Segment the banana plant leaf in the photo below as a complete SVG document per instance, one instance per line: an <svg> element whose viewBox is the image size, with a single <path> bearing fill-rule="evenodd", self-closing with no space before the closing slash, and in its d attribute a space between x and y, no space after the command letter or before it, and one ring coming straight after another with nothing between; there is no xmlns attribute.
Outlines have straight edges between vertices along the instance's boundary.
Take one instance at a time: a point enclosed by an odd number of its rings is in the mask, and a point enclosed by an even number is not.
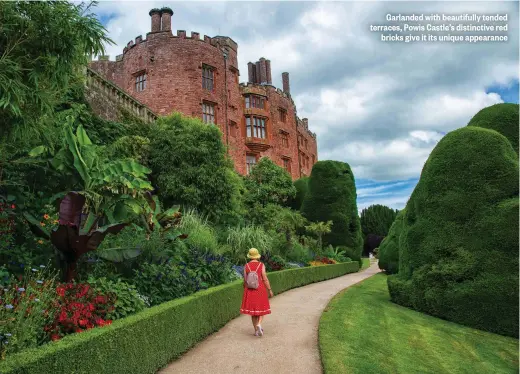
<svg viewBox="0 0 520 374"><path fill-rule="evenodd" d="M86 197L76 192L69 192L63 199L60 204L59 217L59 225L71 225L77 227L79 231L81 220L81 215L83 207L86 201Z"/></svg>

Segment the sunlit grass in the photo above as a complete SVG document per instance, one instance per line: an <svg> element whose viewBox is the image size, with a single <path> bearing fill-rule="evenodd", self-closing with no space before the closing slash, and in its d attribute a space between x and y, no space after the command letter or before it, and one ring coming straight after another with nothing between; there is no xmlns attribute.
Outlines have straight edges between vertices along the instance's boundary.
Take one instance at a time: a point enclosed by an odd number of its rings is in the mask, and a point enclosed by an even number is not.
<svg viewBox="0 0 520 374"><path fill-rule="evenodd" d="M446 373L518 373L518 340L466 327L426 315L397 305L390 302L386 281L386 275L378 274L336 295L321 317L319 332L319 345L325 374L370 373L433 373L437 374Z"/></svg>

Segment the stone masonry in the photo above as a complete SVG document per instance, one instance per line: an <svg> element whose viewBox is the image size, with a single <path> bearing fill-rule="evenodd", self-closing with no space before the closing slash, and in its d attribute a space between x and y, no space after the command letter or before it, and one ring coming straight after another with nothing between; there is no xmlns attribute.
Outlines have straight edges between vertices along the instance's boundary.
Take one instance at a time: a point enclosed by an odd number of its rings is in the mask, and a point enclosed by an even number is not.
<svg viewBox="0 0 520 374"><path fill-rule="evenodd" d="M129 42L121 54L112 62L106 55L90 63L90 68L160 116L165 116L177 112L204 120L203 111L213 107L211 122L219 127L237 171L243 175L247 174L247 163L251 164L266 156L288 171L294 179L309 175L313 165L317 160L317 148L316 135L309 130L307 118L298 119L295 105L291 97L288 72L282 74L283 90L272 86L271 61L261 57L257 63L248 63L248 84L240 84L237 57L237 43L227 36L201 37L199 33L193 31L189 37L184 30L178 30L174 36L171 29L172 10L168 8L150 10L151 30L144 40L141 35ZM247 123L252 126L248 132Z"/></svg>

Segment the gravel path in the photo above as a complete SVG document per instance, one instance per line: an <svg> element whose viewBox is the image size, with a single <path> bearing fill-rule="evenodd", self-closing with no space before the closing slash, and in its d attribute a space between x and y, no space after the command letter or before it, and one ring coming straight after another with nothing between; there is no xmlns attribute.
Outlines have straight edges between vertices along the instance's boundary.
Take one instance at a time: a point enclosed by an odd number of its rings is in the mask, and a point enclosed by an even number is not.
<svg viewBox="0 0 520 374"><path fill-rule="evenodd" d="M320 316L332 297L342 290L375 274L380 271L376 262L372 262L369 268L360 272L290 290L270 299L272 314L265 317L263 323L264 337L255 337L250 317L242 315L235 319L194 347L178 359L159 372L161 374L225 374L242 373L246 374L267 373L279 374L288 373L303 373L307 374L322 373L322 369L318 346L318 327Z"/></svg>

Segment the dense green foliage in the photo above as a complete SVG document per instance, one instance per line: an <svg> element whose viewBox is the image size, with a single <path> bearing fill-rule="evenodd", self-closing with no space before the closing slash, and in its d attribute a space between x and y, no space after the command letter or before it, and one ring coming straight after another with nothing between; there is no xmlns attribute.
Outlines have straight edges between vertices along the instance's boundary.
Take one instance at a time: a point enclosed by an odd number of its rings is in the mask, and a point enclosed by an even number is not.
<svg viewBox="0 0 520 374"><path fill-rule="evenodd" d="M334 297L322 315L319 325L319 347L325 374L339 374L350 373L355 374L374 373L383 374L406 373L436 373L440 374L463 373L518 373L518 340L473 329L420 313L399 306L389 301L385 275L378 274L345 290ZM373 311L377 311L377 317L374 317Z"/></svg>
<svg viewBox="0 0 520 374"><path fill-rule="evenodd" d="M66 1L41 2L23 1L2 2L0 6L0 49L2 53L0 60L0 135L4 137L14 135L15 138L42 135L45 123L52 117L56 105L64 101L70 84L76 80L82 66L86 64L90 55L103 54L103 43L112 42L105 35L105 29L93 14L87 14L88 8L83 4L76 5Z"/></svg>
<svg viewBox="0 0 520 374"><path fill-rule="evenodd" d="M362 231L365 236L369 234L373 234L381 236L387 236L389 231L390 227L396 218L398 211L383 205L377 204L376 205L372 205L366 208L361 211L360 219Z"/></svg>
<svg viewBox="0 0 520 374"><path fill-rule="evenodd" d="M292 209L296 210L300 210L302 206L303 202L308 191L308 185L309 177L303 177L293 182L296 189L296 194L294 198L290 199L290 203L289 204Z"/></svg>
<svg viewBox="0 0 520 374"><path fill-rule="evenodd" d="M518 157L508 140L496 131L472 126L468 126L449 133L438 143L425 164L418 184L407 203L399 245L399 274L387 278L392 300L400 304L465 325L506 335L518 336L519 289L518 280L518 226L519 208L518 195L519 187L518 176L519 170Z"/></svg>
<svg viewBox="0 0 520 374"><path fill-rule="evenodd" d="M378 264L380 269L385 270L389 274L396 274L399 270L399 250L400 236L403 229L405 210L400 211L390 229L388 234L379 246L378 255L379 260Z"/></svg>
<svg viewBox="0 0 520 374"><path fill-rule="evenodd" d="M473 126L491 129L496 131L505 136L510 142L517 154L519 153L519 104L507 103L499 103L485 108L481 110L472 118L468 124L468 126Z"/></svg>
<svg viewBox="0 0 520 374"><path fill-rule="evenodd" d="M363 244L360 222L357 209L355 180L349 164L336 161L319 161L313 167L308 186L308 192L303 202L302 213L307 219L313 222L333 222L331 233L323 235L323 245L344 246L351 248L360 258Z"/></svg>
<svg viewBox="0 0 520 374"><path fill-rule="evenodd" d="M272 160L267 157L263 157L253 168L249 175L245 179L245 185L247 190L246 199L246 203L250 208L257 204L264 207L270 204L274 204L283 205L287 203L289 199L294 198L296 194L296 189L293 184L291 177L287 171L275 164Z"/></svg>
<svg viewBox="0 0 520 374"><path fill-rule="evenodd" d="M149 160L161 199L166 206L175 204L194 208L211 219L235 218L241 211L241 179L233 169L232 161L227 157L220 130L215 126L208 126L198 119L188 117L176 113L168 117L163 117L159 119L150 131L150 153Z"/></svg>
<svg viewBox="0 0 520 374"><path fill-rule="evenodd" d="M208 335L216 331L230 320L238 316L243 289L243 280L220 286L186 297L168 302L115 322L109 326L66 337L61 341L15 355L0 363L0 372L5 373L83 373L154 373ZM359 271L358 263L351 262L343 264L288 270L270 274L269 276L273 291L278 294L293 288Z"/></svg>

